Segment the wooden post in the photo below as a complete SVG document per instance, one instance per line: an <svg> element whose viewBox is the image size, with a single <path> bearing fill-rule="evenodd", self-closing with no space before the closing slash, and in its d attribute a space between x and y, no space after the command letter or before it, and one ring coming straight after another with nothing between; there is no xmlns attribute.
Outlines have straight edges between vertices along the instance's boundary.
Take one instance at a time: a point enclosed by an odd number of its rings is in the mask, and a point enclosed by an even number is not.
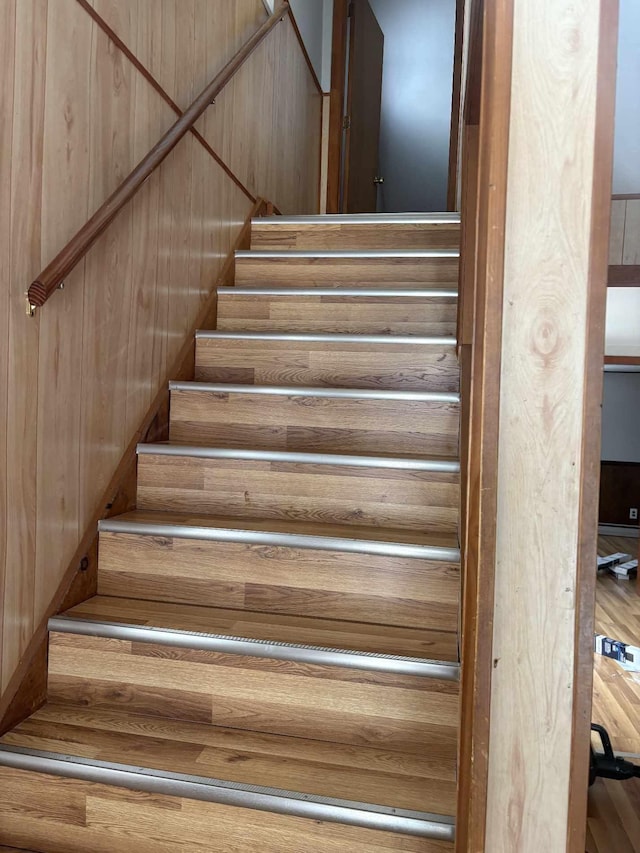
<svg viewBox="0 0 640 853"><path fill-rule="evenodd" d="M537 853L541 851L584 853L592 679L592 654L602 373L614 117L617 16L616 0L485 0L477 171L466 178L477 183L477 198L466 189L476 234L474 258L463 265L473 273L463 280L462 352L471 375L465 436L464 590L462 654L462 712L457 843L458 853Z"/></svg>
<svg viewBox="0 0 640 853"><path fill-rule="evenodd" d="M502 281L489 280L489 289L502 288L502 328L499 393L495 408L497 446L493 629L491 667L489 760L484 849L493 853L537 853L541 851L584 853L591 686L604 314L607 269L617 25L616 0L494 0L486 5L495 26L484 28L489 41L509 31L501 25L512 20L512 42L493 54L507 56L508 67L494 66L494 78L510 88L504 233L479 233L479 241L501 244L504 260Z"/></svg>

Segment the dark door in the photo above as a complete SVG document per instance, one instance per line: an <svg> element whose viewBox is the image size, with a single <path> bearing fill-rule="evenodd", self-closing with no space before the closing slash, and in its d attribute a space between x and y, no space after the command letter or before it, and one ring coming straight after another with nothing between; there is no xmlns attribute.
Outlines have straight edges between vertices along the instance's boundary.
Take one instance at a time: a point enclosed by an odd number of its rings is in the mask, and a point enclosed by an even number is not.
<svg viewBox="0 0 640 853"><path fill-rule="evenodd" d="M342 210L346 213L376 213L378 168L384 39L383 33L367 0L353 0L351 5L347 85L347 94L343 196Z"/></svg>

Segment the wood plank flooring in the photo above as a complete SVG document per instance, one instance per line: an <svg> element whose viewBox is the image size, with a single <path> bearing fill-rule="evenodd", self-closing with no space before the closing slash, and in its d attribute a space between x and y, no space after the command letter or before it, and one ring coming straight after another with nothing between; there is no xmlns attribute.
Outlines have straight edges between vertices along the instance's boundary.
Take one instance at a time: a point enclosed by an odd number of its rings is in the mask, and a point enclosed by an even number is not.
<svg viewBox="0 0 640 853"><path fill-rule="evenodd" d="M587 839L586 853L640 853L640 779L622 782L598 779L589 792ZM605 726L610 733L615 751L640 755L640 673L627 673L614 661L594 654L594 692L592 720ZM640 646L640 598L636 581L617 581L611 576L602 574L597 578L596 593L596 632ZM605 555L621 551L636 555L638 550L639 539L606 536L599 536L598 554ZM640 763L639 757L633 761Z"/></svg>

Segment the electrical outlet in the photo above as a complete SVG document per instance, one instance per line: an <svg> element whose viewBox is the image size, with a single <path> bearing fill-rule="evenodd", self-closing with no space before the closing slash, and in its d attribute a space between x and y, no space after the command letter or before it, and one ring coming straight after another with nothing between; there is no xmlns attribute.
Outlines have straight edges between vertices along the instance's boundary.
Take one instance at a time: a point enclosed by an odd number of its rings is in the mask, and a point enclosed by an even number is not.
<svg viewBox="0 0 640 853"><path fill-rule="evenodd" d="M630 520L638 520L638 508L630 508L629 512L629 516Z"/></svg>

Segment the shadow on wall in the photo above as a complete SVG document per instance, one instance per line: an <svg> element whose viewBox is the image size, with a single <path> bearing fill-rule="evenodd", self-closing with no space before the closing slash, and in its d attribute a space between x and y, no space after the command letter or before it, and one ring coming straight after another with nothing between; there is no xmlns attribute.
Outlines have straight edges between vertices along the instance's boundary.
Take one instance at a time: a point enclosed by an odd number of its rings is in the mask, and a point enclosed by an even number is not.
<svg viewBox="0 0 640 853"><path fill-rule="evenodd" d="M456 9L456 0L368 0L385 36L380 149L380 173L385 179L379 198L379 212L439 211L446 210Z"/></svg>

